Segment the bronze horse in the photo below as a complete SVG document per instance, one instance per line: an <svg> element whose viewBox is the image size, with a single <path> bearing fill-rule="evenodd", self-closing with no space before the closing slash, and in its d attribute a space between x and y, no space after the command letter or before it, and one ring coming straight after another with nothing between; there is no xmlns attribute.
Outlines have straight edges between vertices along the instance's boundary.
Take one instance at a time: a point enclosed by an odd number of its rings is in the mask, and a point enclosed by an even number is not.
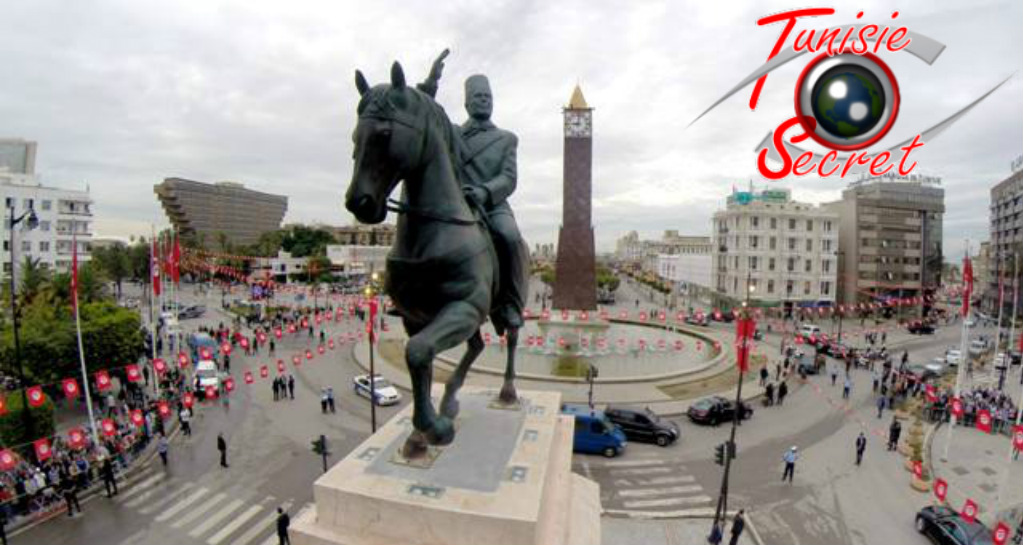
<svg viewBox="0 0 1023 545"><path fill-rule="evenodd" d="M390 295L409 337L405 355L414 395L413 430L402 451L409 458L424 455L427 445L448 445L456 435L453 423L459 409L456 396L471 365L485 347L479 329L491 313L499 282L497 256L486 226L464 198L457 170L457 136L443 108L429 95L406 84L402 67L396 62L391 66L391 83L370 87L361 72L356 71L356 85L361 97L358 107L358 122L354 132L354 173L346 195L345 206L361 222L371 224L383 222L389 209L398 212L396 239L387 260L386 292ZM438 413L431 400L432 366L435 355L466 341L467 349L445 388ZM514 363L517 329L507 328L507 365L499 401L510 406L518 402L514 386ZM389 197L399 182L404 182L400 200L388 204ZM495 327L503 329L494 315Z"/></svg>

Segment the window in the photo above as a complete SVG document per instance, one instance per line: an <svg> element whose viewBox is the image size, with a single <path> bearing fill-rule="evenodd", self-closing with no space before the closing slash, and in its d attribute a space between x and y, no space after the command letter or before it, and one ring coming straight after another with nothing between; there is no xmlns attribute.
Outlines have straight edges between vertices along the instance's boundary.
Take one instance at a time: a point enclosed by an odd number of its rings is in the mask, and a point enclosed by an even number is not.
<svg viewBox="0 0 1023 545"><path fill-rule="evenodd" d="M813 221L811 220L806 220L806 231L808 232L812 232L813 230Z"/></svg>
<svg viewBox="0 0 1023 545"><path fill-rule="evenodd" d="M808 259L806 260L805 261L805 272L807 273L811 273L812 271L812 260Z"/></svg>
<svg viewBox="0 0 1023 545"><path fill-rule="evenodd" d="M823 230L826 232L831 232L832 230L832 222L829 220L823 222Z"/></svg>
<svg viewBox="0 0 1023 545"><path fill-rule="evenodd" d="M758 261L756 256L751 256L749 257L749 261L750 269L753 270L757 270L757 263Z"/></svg>
<svg viewBox="0 0 1023 545"><path fill-rule="evenodd" d="M22 241L22 252L30 252L31 250L31 242L29 241Z"/></svg>
<svg viewBox="0 0 1023 545"><path fill-rule="evenodd" d="M39 228L40 230L45 232L50 231L51 226L50 221L42 220L39 223Z"/></svg>
<svg viewBox="0 0 1023 545"><path fill-rule="evenodd" d="M767 293L769 294L773 294L774 292L774 280L770 278L767 282Z"/></svg>
<svg viewBox="0 0 1023 545"><path fill-rule="evenodd" d="M830 252L832 249L832 240L828 239L826 239L822 241L822 251L826 252Z"/></svg>
<svg viewBox="0 0 1023 545"><path fill-rule="evenodd" d="M813 243L812 239L807 239L806 242L806 251L808 252L812 252Z"/></svg>
<svg viewBox="0 0 1023 545"><path fill-rule="evenodd" d="M770 228L773 229L777 229L777 218L772 217L771 219L770 217Z"/></svg>
<svg viewBox="0 0 1023 545"><path fill-rule="evenodd" d="M774 271L775 269L775 258L771 257L770 259L769 257L768 267L769 271Z"/></svg>
<svg viewBox="0 0 1023 545"><path fill-rule="evenodd" d="M23 199L23 208L27 210L28 209L34 208L34 200L30 198L27 198Z"/></svg>
<svg viewBox="0 0 1023 545"><path fill-rule="evenodd" d="M733 278L733 292L737 292L738 290L738 280L737 278Z"/></svg>
<svg viewBox="0 0 1023 545"><path fill-rule="evenodd" d="M51 210L52 202L51 200L42 200L41 203L41 208L43 211L47 211Z"/></svg>
<svg viewBox="0 0 1023 545"><path fill-rule="evenodd" d="M49 241L40 241L39 244L39 251L42 252L49 252L50 246L50 245Z"/></svg>
<svg viewBox="0 0 1023 545"><path fill-rule="evenodd" d="M790 218L789 221L789 227L787 227L791 230L794 230L796 227L796 221L794 218Z"/></svg>
<svg viewBox="0 0 1023 545"><path fill-rule="evenodd" d="M771 236L769 242L769 246L770 250L775 250L776 248L776 237Z"/></svg>
<svg viewBox="0 0 1023 545"><path fill-rule="evenodd" d="M9 242L8 240L4 240L3 243L3 251L7 252L8 250L9 252Z"/></svg>
<svg viewBox="0 0 1023 545"><path fill-rule="evenodd" d="M759 228L759 217L757 216L752 216L751 219L751 224L752 228L756 229Z"/></svg>
<svg viewBox="0 0 1023 545"><path fill-rule="evenodd" d="M830 273L830 265L831 261L829 260L822 260L822 272L826 273Z"/></svg>
<svg viewBox="0 0 1023 545"><path fill-rule="evenodd" d="M749 238L750 246L753 249L757 249L758 245L759 237L755 235L751 235Z"/></svg>
<svg viewBox="0 0 1023 545"><path fill-rule="evenodd" d="M12 197L7 197L5 200L5 208L10 209L15 207L15 199Z"/></svg>
<svg viewBox="0 0 1023 545"><path fill-rule="evenodd" d="M796 248L796 239L791 237L788 240L788 249L794 251Z"/></svg>
<svg viewBox="0 0 1023 545"><path fill-rule="evenodd" d="M804 295L809 295L811 291L811 284L809 281L805 281L804 284Z"/></svg>
<svg viewBox="0 0 1023 545"><path fill-rule="evenodd" d="M792 296L793 294L794 287L794 283L792 280L788 280L787 282L786 280L786 295L788 296Z"/></svg>
<svg viewBox="0 0 1023 545"><path fill-rule="evenodd" d="M788 272L794 272L795 262L795 258L788 258L787 267Z"/></svg>

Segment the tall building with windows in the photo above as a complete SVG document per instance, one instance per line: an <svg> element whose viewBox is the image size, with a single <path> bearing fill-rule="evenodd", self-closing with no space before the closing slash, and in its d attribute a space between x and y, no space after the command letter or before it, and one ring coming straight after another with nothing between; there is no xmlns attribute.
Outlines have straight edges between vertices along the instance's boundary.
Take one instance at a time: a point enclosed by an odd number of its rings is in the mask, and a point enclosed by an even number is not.
<svg viewBox="0 0 1023 545"><path fill-rule="evenodd" d="M44 185L34 171L36 143L17 140L0 140L0 196L4 204L4 223L2 239L2 269L5 275L10 273L12 252L16 268L21 267L26 257L38 260L43 267L61 271L69 270L73 252L73 243L77 243L79 262L89 261L92 236L92 199L88 191L65 189ZM20 218L30 208L39 220L35 229L28 229L28 221L22 220L11 233L10 217Z"/></svg>
<svg viewBox="0 0 1023 545"><path fill-rule="evenodd" d="M254 244L262 233L279 229L287 208L287 197L250 190L236 182L221 182L210 184L179 178L166 178L163 182L154 186L154 190L168 218L175 229L184 236L194 236L208 246L215 247L222 237L232 244Z"/></svg>
<svg viewBox="0 0 1023 545"><path fill-rule="evenodd" d="M990 197L990 233L988 253L989 261L986 289L977 287L974 293L984 293L985 307L993 312L997 313L998 279L1003 276L1010 279L1013 275L1014 259L1019 259L1019 266L1023 271L1023 169L1016 169L1010 176L992 187ZM1011 312L1011 297L1007 296L1004 300L1007 310Z"/></svg>
<svg viewBox="0 0 1023 545"><path fill-rule="evenodd" d="M801 307L830 306L835 302L837 286L837 257L839 229L838 215L813 204L792 201L789 189L740 192L734 191L727 199L726 207L713 215L712 225L713 233L711 280L714 292L740 302L746 297L747 278L755 304L767 306Z"/></svg>
<svg viewBox="0 0 1023 545"><path fill-rule="evenodd" d="M823 206L840 216L840 303L847 304L931 295L941 284L944 199L944 192L936 179L924 178L897 179L888 178L865 178L852 183L843 191L841 200Z"/></svg>

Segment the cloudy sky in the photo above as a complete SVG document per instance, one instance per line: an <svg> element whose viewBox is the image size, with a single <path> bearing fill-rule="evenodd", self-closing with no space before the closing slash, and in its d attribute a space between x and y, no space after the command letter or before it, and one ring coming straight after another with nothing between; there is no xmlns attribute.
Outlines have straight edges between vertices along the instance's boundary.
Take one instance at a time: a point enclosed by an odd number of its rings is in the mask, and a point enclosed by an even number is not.
<svg viewBox="0 0 1023 545"><path fill-rule="evenodd" d="M36 0L4 3L0 25L0 135L39 141L37 170L50 185L89 187L94 195L97 234L126 236L166 223L151 188L165 177L179 176L203 181L236 180L251 188L290 196L287 222L351 223L341 201L351 170L351 134L355 121L354 69L361 68L373 84L385 79L393 59L402 62L410 80L421 81L439 50L452 48L438 98L454 121L465 120L461 84L468 75L481 72L490 76L495 96L495 123L519 134L519 187L511 202L530 243L555 242L561 216L562 108L578 82L595 111L594 218L599 248L608 249L629 229L653 239L667 228L690 234L709 234L711 215L734 185L787 185L799 200L824 201L838 198L843 181L803 178L767 183L758 176L753 148L773 128L792 115L793 85L808 56L770 74L756 113L748 109L749 88L737 94L688 129L691 120L766 60L781 27L757 27L756 18L807 5L799 2L497 1L466 2L388 1L262 1ZM902 24L948 45L933 67L903 52L883 54L901 84L903 107L883 147L909 138L959 109L1011 74L1012 80L945 133L916 153L919 173L944 177L946 254L960 255L964 239L986 239L989 188L1010 174L1010 162L1023 152L1023 2L934 1L849 2L832 16L801 24L797 29L851 24L860 9L866 22L886 23L897 6Z"/></svg>

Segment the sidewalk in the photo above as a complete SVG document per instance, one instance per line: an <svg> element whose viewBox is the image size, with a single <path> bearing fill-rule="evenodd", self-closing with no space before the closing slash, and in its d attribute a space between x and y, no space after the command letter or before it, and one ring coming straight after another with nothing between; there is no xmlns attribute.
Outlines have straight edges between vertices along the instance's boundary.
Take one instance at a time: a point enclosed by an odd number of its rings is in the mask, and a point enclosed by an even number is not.
<svg viewBox="0 0 1023 545"><path fill-rule="evenodd" d="M711 526L712 516L705 518L693 518L648 520L606 517L601 517L602 544L609 545L706 545ZM745 530L738 541L738 545L763 545L747 512ZM732 516L728 516L722 543L729 543Z"/></svg>
<svg viewBox="0 0 1023 545"><path fill-rule="evenodd" d="M953 431L952 444L948 443L948 428L944 425L935 432L930 449L934 476L948 482L947 503L954 509L960 509L968 497L979 505L981 520L992 527L997 519L1007 520L1013 528L1023 509L1023 486L1018 485L1023 477L1023 459L1009 461L1010 436L999 434L986 434L974 428L957 425ZM942 459L948 445L948 459Z"/></svg>

